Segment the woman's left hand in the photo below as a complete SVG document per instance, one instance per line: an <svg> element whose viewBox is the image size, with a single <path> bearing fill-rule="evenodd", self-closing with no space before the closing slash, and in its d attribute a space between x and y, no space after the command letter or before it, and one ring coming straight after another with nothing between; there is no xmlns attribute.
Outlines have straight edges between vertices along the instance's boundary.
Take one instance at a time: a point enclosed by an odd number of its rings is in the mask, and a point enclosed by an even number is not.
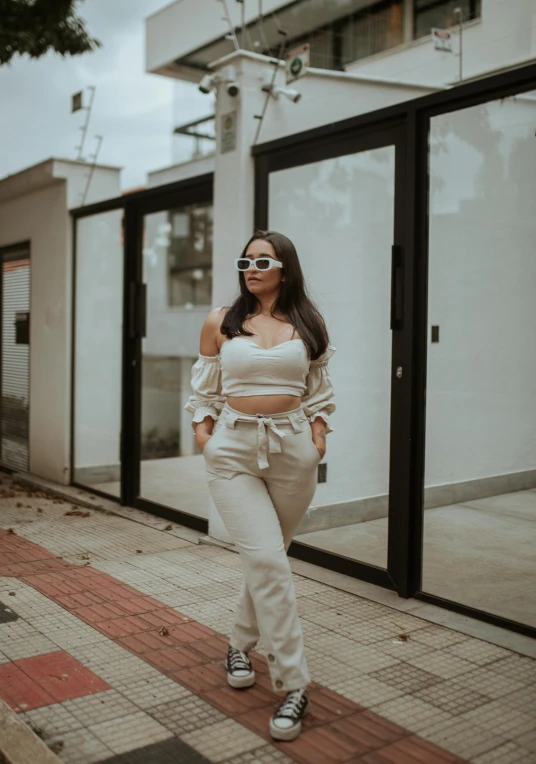
<svg viewBox="0 0 536 764"><path fill-rule="evenodd" d="M318 417L311 423L312 437L313 443L318 450L321 460L325 456L327 444L326 441L327 429L326 424L322 418Z"/></svg>
<svg viewBox="0 0 536 764"><path fill-rule="evenodd" d="M323 459L325 455L326 451L326 446L325 442L321 441L318 441L313 439L313 442L319 453L321 459Z"/></svg>

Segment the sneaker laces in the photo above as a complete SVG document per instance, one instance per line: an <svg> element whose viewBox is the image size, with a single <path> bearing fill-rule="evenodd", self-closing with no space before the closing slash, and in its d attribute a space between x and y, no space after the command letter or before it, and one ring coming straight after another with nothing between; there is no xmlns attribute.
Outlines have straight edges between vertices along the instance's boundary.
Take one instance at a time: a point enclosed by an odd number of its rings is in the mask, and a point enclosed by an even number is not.
<svg viewBox="0 0 536 764"><path fill-rule="evenodd" d="M307 693L305 689L302 689L289 692L275 714L275 718L283 717L288 718L295 719L299 718L308 701Z"/></svg>
<svg viewBox="0 0 536 764"><path fill-rule="evenodd" d="M228 666L231 673L238 671L243 671L252 672L252 665L247 654L240 651L234 648L230 647L228 653Z"/></svg>

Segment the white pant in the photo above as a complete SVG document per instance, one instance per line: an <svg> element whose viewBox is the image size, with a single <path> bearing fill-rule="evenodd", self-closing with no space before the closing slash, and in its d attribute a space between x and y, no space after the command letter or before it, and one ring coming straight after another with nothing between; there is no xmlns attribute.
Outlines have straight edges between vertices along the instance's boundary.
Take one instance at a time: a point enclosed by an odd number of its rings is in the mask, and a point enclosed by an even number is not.
<svg viewBox="0 0 536 764"><path fill-rule="evenodd" d="M270 416L248 416L236 411L226 404L204 449L210 491L216 506L241 556L245 578L238 605L235 624L230 645L244 652L251 650L261 636L268 653L268 663L274 689L288 691L305 687L310 680L304 655L303 639L289 561L286 552L297 528L308 508L316 487L317 467L321 456L312 441L311 427L302 409Z"/></svg>

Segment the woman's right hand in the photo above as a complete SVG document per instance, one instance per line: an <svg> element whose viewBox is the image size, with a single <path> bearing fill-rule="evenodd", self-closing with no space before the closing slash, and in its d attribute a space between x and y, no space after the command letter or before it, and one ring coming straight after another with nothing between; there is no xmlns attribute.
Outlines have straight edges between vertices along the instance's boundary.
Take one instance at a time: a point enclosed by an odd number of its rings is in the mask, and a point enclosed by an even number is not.
<svg viewBox="0 0 536 764"><path fill-rule="evenodd" d="M211 434L204 432L199 434L196 430L195 438L197 444L202 453L205 446L208 441L212 436Z"/></svg>
<svg viewBox="0 0 536 764"><path fill-rule="evenodd" d="M205 446L208 441L212 436L212 432L214 425L214 421L211 417L207 417L196 426L195 433L195 439L198 446L201 451L203 451Z"/></svg>

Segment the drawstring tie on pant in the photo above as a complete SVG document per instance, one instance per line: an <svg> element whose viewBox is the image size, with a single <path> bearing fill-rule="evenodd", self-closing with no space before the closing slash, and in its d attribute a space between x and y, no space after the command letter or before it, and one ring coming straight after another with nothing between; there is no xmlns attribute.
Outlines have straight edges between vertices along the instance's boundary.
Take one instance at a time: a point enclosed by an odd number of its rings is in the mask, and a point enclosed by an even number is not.
<svg viewBox="0 0 536 764"><path fill-rule="evenodd" d="M271 417L259 414L253 416L241 414L229 408L224 418L226 426L233 429L237 421L242 422L257 422L257 461L260 469L265 469L269 467L269 454L282 452L281 440L287 436L285 432L278 428L277 424L284 420L291 423L295 432L303 431L304 427L298 418L298 411L296 410L278 416L277 420Z"/></svg>
<svg viewBox="0 0 536 764"><path fill-rule="evenodd" d="M269 453L281 453L281 439L285 438L285 433L277 427L273 419L258 415L258 424L257 431L258 435L257 442L257 453L258 465L260 469L264 469L269 466L268 457Z"/></svg>

